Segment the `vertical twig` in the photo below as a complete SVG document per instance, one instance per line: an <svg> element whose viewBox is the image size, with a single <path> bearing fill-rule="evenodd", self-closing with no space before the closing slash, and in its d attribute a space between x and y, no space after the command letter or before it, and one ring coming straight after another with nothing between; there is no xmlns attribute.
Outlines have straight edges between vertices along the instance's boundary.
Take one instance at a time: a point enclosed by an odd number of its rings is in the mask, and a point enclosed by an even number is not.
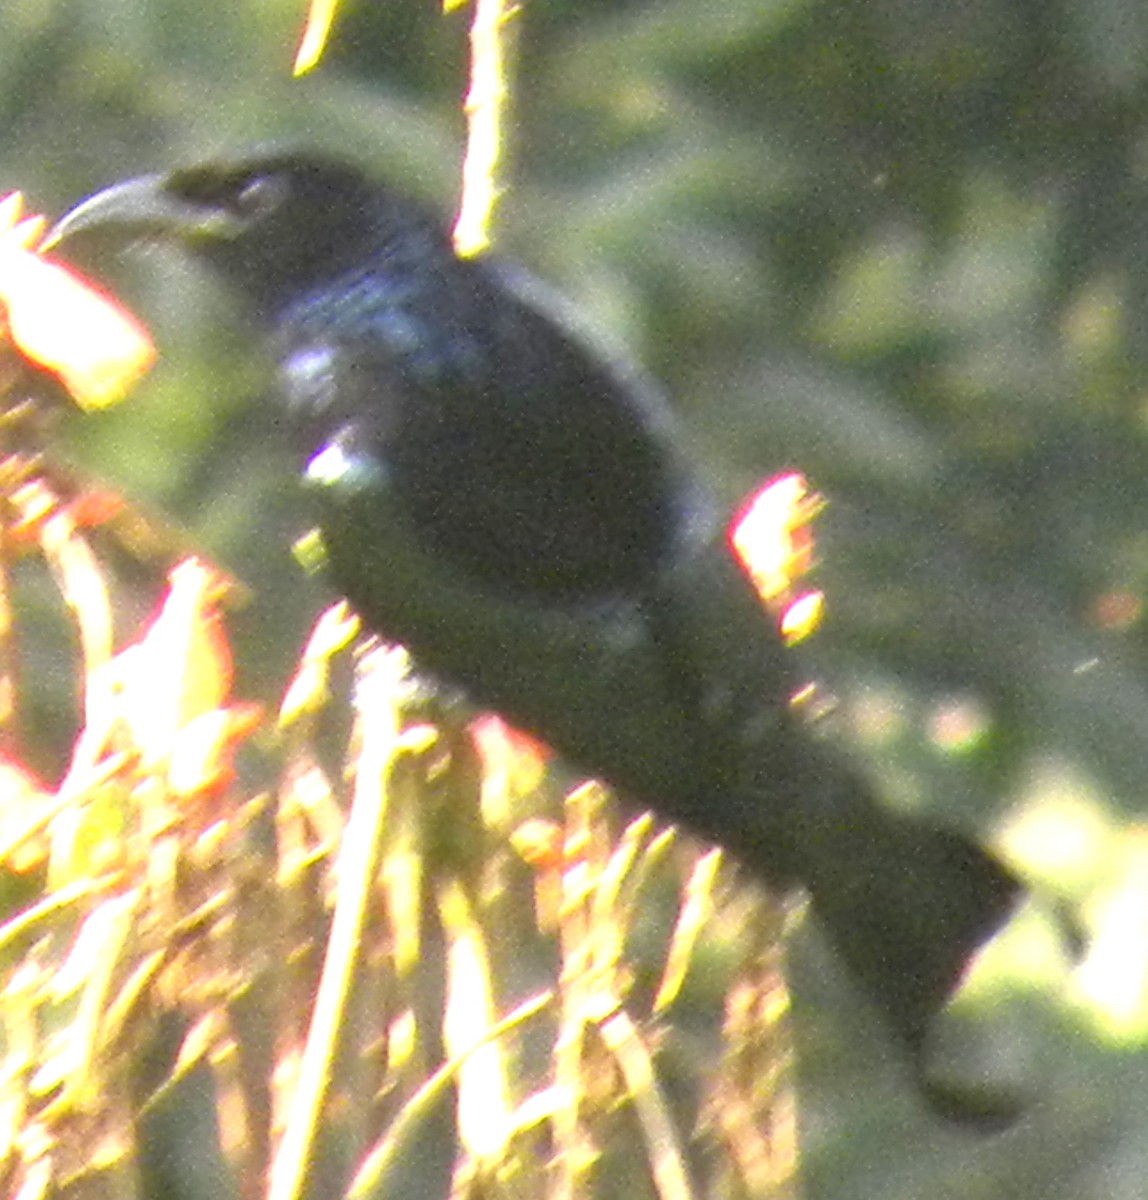
<svg viewBox="0 0 1148 1200"><path fill-rule="evenodd" d="M362 747L357 766L355 793L337 861L337 895L325 960L292 1102L270 1174L269 1200L295 1200L305 1193L306 1180L338 1044L339 1033L358 956L368 900L377 870L381 834L386 811L388 769L400 742L399 714L394 701L398 676L405 668L405 656L395 649L375 653L363 670L358 697Z"/></svg>
<svg viewBox="0 0 1148 1200"><path fill-rule="evenodd" d="M459 255L467 257L480 253L489 246L491 218L498 193L497 175L502 149L503 118L509 99L505 27L517 10L513 0L474 0L474 10L471 28L471 71L470 84L464 106L468 121L467 149L463 167L463 188L460 208L453 232L455 248ZM457 5L458 0L446 0L444 7L449 10Z"/></svg>

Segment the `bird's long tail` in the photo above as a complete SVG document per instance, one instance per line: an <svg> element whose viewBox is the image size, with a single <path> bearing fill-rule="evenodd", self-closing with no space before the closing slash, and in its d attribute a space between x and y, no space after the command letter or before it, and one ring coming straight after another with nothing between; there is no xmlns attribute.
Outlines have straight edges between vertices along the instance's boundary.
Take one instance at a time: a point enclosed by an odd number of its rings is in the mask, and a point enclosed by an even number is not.
<svg viewBox="0 0 1148 1200"><path fill-rule="evenodd" d="M973 955L1007 920L1023 888L1013 874L989 852L963 836L891 810L877 800L864 775L795 711L790 701L800 680L795 662L779 639L741 567L716 539L677 558L647 607L667 677L666 686L695 717L698 756L725 785L721 794L676 801L675 817L723 844L766 882L781 887L799 884L809 893L815 914L847 970L918 1062L931 1021L954 994Z"/></svg>
<svg viewBox="0 0 1148 1200"><path fill-rule="evenodd" d="M862 778L842 768L828 784L821 772L814 778L832 794L797 799L784 838L788 846L761 847L766 875L782 850L787 866L808 891L816 917L851 977L876 1006L916 1059L932 1022L955 993L973 956L1007 921L1023 890L1017 878L997 858L964 835L891 813L869 796Z"/></svg>

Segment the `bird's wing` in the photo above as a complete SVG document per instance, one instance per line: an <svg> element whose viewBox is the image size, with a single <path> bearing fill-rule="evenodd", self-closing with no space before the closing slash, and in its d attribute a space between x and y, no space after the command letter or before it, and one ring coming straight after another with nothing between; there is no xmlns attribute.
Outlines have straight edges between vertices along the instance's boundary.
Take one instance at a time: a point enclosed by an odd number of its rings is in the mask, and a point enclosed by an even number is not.
<svg viewBox="0 0 1148 1200"><path fill-rule="evenodd" d="M454 569L426 547L410 521L384 465L348 431L310 459L304 481L315 498L332 575L368 624L407 646L423 666L451 681L464 681L474 702L497 710L591 773L602 775L646 803L687 805L699 782L689 714L667 700L658 656L637 605L623 601L571 610L504 597Z"/></svg>

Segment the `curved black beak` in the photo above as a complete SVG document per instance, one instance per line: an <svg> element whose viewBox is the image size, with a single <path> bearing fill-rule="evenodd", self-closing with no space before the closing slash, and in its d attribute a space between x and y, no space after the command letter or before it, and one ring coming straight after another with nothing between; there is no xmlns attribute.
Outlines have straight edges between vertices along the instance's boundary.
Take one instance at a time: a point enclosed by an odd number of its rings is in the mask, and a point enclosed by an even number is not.
<svg viewBox="0 0 1148 1200"><path fill-rule="evenodd" d="M223 210L192 202L174 193L169 186L168 177L157 174L138 177L112 186L82 201L55 224L49 231L43 243L44 248L53 249L65 242L111 238L131 240L174 237L182 241L190 241L205 236L218 237L228 231L234 220Z"/></svg>

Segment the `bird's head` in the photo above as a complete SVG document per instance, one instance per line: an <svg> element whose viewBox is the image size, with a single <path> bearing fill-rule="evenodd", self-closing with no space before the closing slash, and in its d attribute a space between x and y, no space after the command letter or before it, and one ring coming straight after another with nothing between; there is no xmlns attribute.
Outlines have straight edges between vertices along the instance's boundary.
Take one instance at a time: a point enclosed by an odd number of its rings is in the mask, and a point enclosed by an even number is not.
<svg viewBox="0 0 1148 1200"><path fill-rule="evenodd" d="M49 236L50 244L118 240L176 243L207 262L252 299L260 316L271 317L299 293L335 277L399 241L406 243L419 233L432 238L442 237L419 210L348 164L306 153L283 153L237 162L211 163L133 179L112 186L81 202L56 225Z"/></svg>

